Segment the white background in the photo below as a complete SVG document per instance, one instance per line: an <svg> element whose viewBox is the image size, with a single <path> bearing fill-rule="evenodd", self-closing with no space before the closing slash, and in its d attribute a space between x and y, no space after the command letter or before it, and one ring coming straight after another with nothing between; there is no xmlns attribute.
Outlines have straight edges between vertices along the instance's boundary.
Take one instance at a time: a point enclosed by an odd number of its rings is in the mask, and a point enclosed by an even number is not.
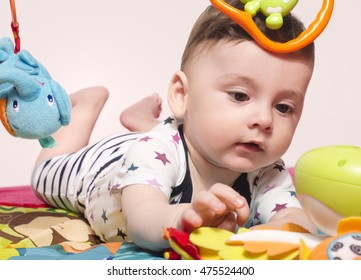
<svg viewBox="0 0 361 280"><path fill-rule="evenodd" d="M61 273L51 273L51 280L76 279L84 278L92 280L105 279L152 279L163 280L170 279L201 280L215 280L246 279L250 280L270 278L280 280L299 280L310 279L321 273L325 279L336 280L346 278L346 275L357 275L359 272L359 264L357 261L347 260L333 262L329 261L283 261L249 260L245 261L233 260L222 261L214 260L192 261L148 260L113 260L109 261L79 260L75 261L59 260L43 260L37 261L25 261L21 262L21 270L17 261L6 261L0 262L1 276L16 279L26 279L29 274L34 275L40 280L48 280L51 271L61 271ZM227 268L235 268L236 272L240 267L242 271L254 271L254 275L246 274L234 274L222 275L222 271L227 271ZM109 275L109 271L120 271L118 276L117 274ZM144 270L148 271L148 267L151 273L143 274ZM204 267L206 273L202 273ZM159 270L159 274L153 273ZM172 276L169 274L176 274Z"/></svg>
<svg viewBox="0 0 361 280"><path fill-rule="evenodd" d="M22 49L27 49L48 69L54 79L58 82L70 93L81 88L96 85L105 85L110 91L110 98L95 128L92 141L96 140L118 131L127 131L119 124L118 116L123 109L137 100L153 92L159 92L165 100L169 81L173 73L179 69L181 55L191 28L198 15L211 3L207 0L158 0L154 1L96 0L17 0L16 4L22 44ZM361 39L361 1L354 0L344 1L336 1L333 16L327 29L316 41L316 68L310 85L303 115L291 147L284 157L287 165L292 167L303 153L315 147L340 144L361 145L361 116L359 110L361 102ZM0 186L11 186L29 184L32 165L40 149L39 143L35 140L20 139L9 135L0 124ZM294 12L308 25L314 19L322 4L322 0L300 1ZM9 0L0 0L0 37L12 37L10 26L11 19ZM170 113L165 102L163 115Z"/></svg>

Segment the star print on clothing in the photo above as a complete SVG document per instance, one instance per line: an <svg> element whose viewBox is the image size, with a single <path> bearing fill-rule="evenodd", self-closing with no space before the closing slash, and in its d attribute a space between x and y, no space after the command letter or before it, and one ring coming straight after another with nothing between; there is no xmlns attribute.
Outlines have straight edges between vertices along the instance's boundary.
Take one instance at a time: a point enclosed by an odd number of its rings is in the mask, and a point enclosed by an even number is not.
<svg viewBox="0 0 361 280"><path fill-rule="evenodd" d="M155 151L155 153L158 155L154 158L159 160L162 161L163 164L166 165L166 163L171 163L167 158L165 153L159 153Z"/></svg>
<svg viewBox="0 0 361 280"><path fill-rule="evenodd" d="M109 193L110 192L113 190L119 189L117 188L121 185L118 183L117 183L113 185L112 185L110 181L108 184L107 190L108 188Z"/></svg>
<svg viewBox="0 0 361 280"><path fill-rule="evenodd" d="M272 168L275 169L276 169L280 172L284 171L285 169L283 165L279 164L276 163L274 167Z"/></svg>
<svg viewBox="0 0 361 280"><path fill-rule="evenodd" d="M179 133L174 134L176 135L172 135L172 139L174 143L175 141L176 145L177 143L178 145L181 138L179 135Z"/></svg>
<svg viewBox="0 0 361 280"><path fill-rule="evenodd" d="M174 119L170 117L168 117L168 118L164 120L164 125L168 124L172 124L175 119Z"/></svg>
<svg viewBox="0 0 361 280"><path fill-rule="evenodd" d="M281 204L277 204L277 202L275 208L270 212L278 212L282 210L288 208L286 207L287 203Z"/></svg>
<svg viewBox="0 0 361 280"><path fill-rule="evenodd" d="M140 137L139 142L149 142L147 141L154 139L148 136L146 136L141 138Z"/></svg>
<svg viewBox="0 0 361 280"><path fill-rule="evenodd" d="M123 229L121 229L117 228L117 232L118 230L117 235L118 236L122 237L122 238L124 241L126 236L127 238L127 233L126 235L123 231Z"/></svg>
<svg viewBox="0 0 361 280"><path fill-rule="evenodd" d="M256 212L254 215L254 219L260 220L259 219L260 213L257 211Z"/></svg>
<svg viewBox="0 0 361 280"><path fill-rule="evenodd" d="M154 179L150 180L146 180L150 185L156 188L160 189L162 186L156 179L155 177Z"/></svg>
<svg viewBox="0 0 361 280"><path fill-rule="evenodd" d="M290 196L292 196L296 197L296 192L294 191L288 191L290 192Z"/></svg>
<svg viewBox="0 0 361 280"><path fill-rule="evenodd" d="M271 185L267 185L262 192L262 194L264 194L273 189L276 187L276 184L269 184Z"/></svg>
<svg viewBox="0 0 361 280"><path fill-rule="evenodd" d="M105 224L108 219L108 217L106 215L106 211L107 210L103 209L103 213L102 213L101 217L103 220Z"/></svg>
<svg viewBox="0 0 361 280"><path fill-rule="evenodd" d="M112 191L119 191L119 186L120 188L121 184L118 183L114 184L114 185L110 187L110 196L112 193Z"/></svg>
<svg viewBox="0 0 361 280"><path fill-rule="evenodd" d="M134 165L133 162L130 167L127 169L127 173L130 171L134 171L138 169L139 167Z"/></svg>

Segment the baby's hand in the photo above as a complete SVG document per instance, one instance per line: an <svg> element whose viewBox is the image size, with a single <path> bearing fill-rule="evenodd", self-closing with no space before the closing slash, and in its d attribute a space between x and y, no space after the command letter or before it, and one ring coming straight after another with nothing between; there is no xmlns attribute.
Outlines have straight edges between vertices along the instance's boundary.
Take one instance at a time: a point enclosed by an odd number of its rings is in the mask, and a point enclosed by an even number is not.
<svg viewBox="0 0 361 280"><path fill-rule="evenodd" d="M182 226L183 230L190 232L196 228L203 226L215 227L225 229L230 231L234 231L237 223L241 227L249 217L249 207L244 197L243 197L230 187L223 184L214 184L209 190L200 192L195 195L191 204L191 208L185 210L182 216Z"/></svg>

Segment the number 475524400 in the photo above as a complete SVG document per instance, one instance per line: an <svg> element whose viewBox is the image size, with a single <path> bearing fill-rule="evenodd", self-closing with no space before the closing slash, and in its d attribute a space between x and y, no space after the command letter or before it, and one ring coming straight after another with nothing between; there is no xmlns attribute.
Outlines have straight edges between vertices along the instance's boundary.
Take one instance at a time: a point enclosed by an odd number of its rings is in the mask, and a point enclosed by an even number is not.
<svg viewBox="0 0 361 280"><path fill-rule="evenodd" d="M238 267L218 266L213 266L215 267L209 266L205 266L207 267L202 267L199 273L205 275L253 275L254 273L254 267Z"/></svg>

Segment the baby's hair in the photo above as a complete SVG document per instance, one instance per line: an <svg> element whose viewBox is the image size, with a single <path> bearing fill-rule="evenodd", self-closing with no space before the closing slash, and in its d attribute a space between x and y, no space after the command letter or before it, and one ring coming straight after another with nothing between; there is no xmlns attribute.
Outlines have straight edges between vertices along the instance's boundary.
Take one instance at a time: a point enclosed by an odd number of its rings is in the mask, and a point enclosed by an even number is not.
<svg viewBox="0 0 361 280"><path fill-rule="evenodd" d="M254 40L238 24L215 8L213 5L210 5L200 16L194 25L189 37L182 57L181 68L184 71L187 65L202 47L212 47L222 40L239 43L243 41L249 41ZM270 39L277 42L283 43L296 38L305 30L303 23L291 13L284 17L284 22L282 28L275 30L267 29L265 22L265 17L260 11L253 19L260 30ZM302 56L307 60L314 62L315 50L314 43L311 44L293 54ZM244 10L244 4L238 0L228 0L227 3L240 10Z"/></svg>

